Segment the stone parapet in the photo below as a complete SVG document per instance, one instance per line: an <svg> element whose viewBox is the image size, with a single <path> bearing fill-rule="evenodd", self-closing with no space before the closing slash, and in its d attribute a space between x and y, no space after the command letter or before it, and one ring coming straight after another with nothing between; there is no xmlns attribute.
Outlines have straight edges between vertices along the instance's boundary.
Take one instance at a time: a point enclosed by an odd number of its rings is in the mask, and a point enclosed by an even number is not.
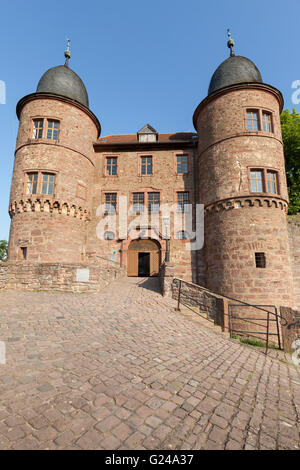
<svg viewBox="0 0 300 470"><path fill-rule="evenodd" d="M125 275L125 271L117 266L104 266L102 265L81 263L75 264L53 263L40 263L9 262L0 264L0 289L32 290L75 292L98 292L113 281L122 277Z"/></svg>

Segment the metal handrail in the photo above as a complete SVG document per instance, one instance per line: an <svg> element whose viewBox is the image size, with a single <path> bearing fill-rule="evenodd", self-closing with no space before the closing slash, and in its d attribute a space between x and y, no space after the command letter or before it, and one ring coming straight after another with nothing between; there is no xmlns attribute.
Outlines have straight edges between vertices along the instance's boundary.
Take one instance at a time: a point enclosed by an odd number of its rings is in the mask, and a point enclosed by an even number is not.
<svg viewBox="0 0 300 470"><path fill-rule="evenodd" d="M253 305L241 300L230 297L226 295L216 293L202 286L184 280L180 278L174 278L173 281L178 280L183 283L188 284L195 287L208 292L213 296L218 298L224 298L238 302L249 307L254 307L260 310L275 316L279 316L281 320L282 320L286 323L282 324L286 327L287 323L286 319L281 316L281 314L276 314L258 306Z"/></svg>
<svg viewBox="0 0 300 470"><path fill-rule="evenodd" d="M266 349L265 353L267 354L269 346L269 336L274 335L278 337L278 345L281 350L280 332L279 327L278 318L280 318L282 325L287 326L287 320L282 317L281 313L278 315L277 307L273 305L257 305L251 304L241 300L230 297L226 295L220 294L215 293L204 287L184 280L179 278L174 278L173 281L179 281L178 293L177 302L177 311L180 311L180 303L184 304L182 301L182 283L192 286L202 291L207 292L211 295L216 298L224 298L239 303L237 304L229 304L229 325L230 335L232 338L232 332L247 333L247 331L237 330L233 330L231 321L233 317L232 317L230 308L231 306L250 307L267 313L267 318L243 318L237 317L239 320L252 322L252 320L260 320L267 321L266 332L252 332L259 334L266 334ZM275 321L277 328L277 333L270 333L269 329L269 325L270 321ZM275 313L267 309L262 307L275 307ZM271 314L276 318L269 318ZM248 333L251 333L249 330Z"/></svg>

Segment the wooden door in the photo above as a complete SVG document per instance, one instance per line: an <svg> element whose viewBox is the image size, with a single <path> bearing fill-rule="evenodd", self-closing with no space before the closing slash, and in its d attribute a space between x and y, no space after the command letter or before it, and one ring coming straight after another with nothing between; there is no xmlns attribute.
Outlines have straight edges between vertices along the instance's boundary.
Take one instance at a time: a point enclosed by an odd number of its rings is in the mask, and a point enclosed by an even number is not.
<svg viewBox="0 0 300 470"><path fill-rule="evenodd" d="M128 253L127 273L128 276L132 276L133 277L138 276L138 252L134 250L129 250Z"/></svg>
<svg viewBox="0 0 300 470"><path fill-rule="evenodd" d="M153 250L152 252L151 250L150 261L150 276L157 276L159 273L159 254L160 256L159 250Z"/></svg>

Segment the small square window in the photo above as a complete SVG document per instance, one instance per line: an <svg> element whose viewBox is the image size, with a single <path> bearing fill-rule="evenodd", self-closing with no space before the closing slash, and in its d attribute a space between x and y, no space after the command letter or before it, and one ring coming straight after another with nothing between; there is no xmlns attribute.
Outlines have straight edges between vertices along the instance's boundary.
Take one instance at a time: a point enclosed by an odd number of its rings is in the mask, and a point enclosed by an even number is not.
<svg viewBox="0 0 300 470"><path fill-rule="evenodd" d="M258 170L254 169L250 171L250 173L251 191L254 192L262 193L263 191L263 170Z"/></svg>
<svg viewBox="0 0 300 470"><path fill-rule="evenodd" d="M256 267L259 268L266 268L266 257L264 252L257 252L255 253L255 257Z"/></svg>
<svg viewBox="0 0 300 470"><path fill-rule="evenodd" d="M33 139L37 140L38 139L42 139L43 137L43 126L44 120L42 119L37 119L33 121Z"/></svg>
<svg viewBox="0 0 300 470"><path fill-rule="evenodd" d="M26 260L27 258L27 247L21 247L21 258L22 260Z"/></svg>
<svg viewBox="0 0 300 470"><path fill-rule="evenodd" d="M153 169L152 156L143 156L145 157L141 157L141 175L152 175L153 171Z"/></svg>
<svg viewBox="0 0 300 470"><path fill-rule="evenodd" d="M267 171L267 182L268 192L274 194L278 194L277 174L275 171L274 171Z"/></svg>
<svg viewBox="0 0 300 470"><path fill-rule="evenodd" d="M106 174L109 176L116 176L117 174L117 158L115 157L107 157L106 160Z"/></svg>
<svg viewBox="0 0 300 470"><path fill-rule="evenodd" d="M47 139L52 140L58 140L59 132L59 121L55 120L48 120Z"/></svg>
<svg viewBox="0 0 300 470"><path fill-rule="evenodd" d="M105 196L105 212L111 215L116 213L117 199L117 193L106 193Z"/></svg>
<svg viewBox="0 0 300 470"><path fill-rule="evenodd" d="M133 193L133 210L134 214L141 213L145 212L144 211L144 193Z"/></svg>
<svg viewBox="0 0 300 470"><path fill-rule="evenodd" d="M45 195L53 195L54 193L54 187L55 179L55 175L51 174L48 174L44 173L42 177L42 184L41 193Z"/></svg>
<svg viewBox="0 0 300 470"><path fill-rule="evenodd" d="M247 113L247 130L252 131L258 131L259 129L259 115L257 110L248 110Z"/></svg>
<svg viewBox="0 0 300 470"><path fill-rule="evenodd" d="M33 173L28 173L27 176L27 185L26 194L37 194L37 190L38 174L39 173L35 172Z"/></svg>
<svg viewBox="0 0 300 470"><path fill-rule="evenodd" d="M178 192L177 195L177 211L180 212L188 212L189 206L189 193L187 192Z"/></svg>
<svg viewBox="0 0 300 470"><path fill-rule="evenodd" d="M152 192L154 193L148 193L148 211L154 213L159 213L160 209L160 193Z"/></svg>
<svg viewBox="0 0 300 470"><path fill-rule="evenodd" d="M271 114L263 111L262 116L263 130L266 132L272 132L272 123Z"/></svg>
<svg viewBox="0 0 300 470"><path fill-rule="evenodd" d="M188 156L186 155L177 155L176 158L177 170L177 174L187 174L188 172Z"/></svg>

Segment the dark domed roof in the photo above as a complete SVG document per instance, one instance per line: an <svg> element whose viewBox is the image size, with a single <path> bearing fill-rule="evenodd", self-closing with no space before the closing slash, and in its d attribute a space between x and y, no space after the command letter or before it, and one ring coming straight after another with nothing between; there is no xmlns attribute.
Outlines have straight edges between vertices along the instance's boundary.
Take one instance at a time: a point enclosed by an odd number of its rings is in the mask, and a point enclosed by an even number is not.
<svg viewBox="0 0 300 470"><path fill-rule="evenodd" d="M241 56L232 56L227 59L221 63L212 76L208 92L210 94L224 87L240 83L262 83L262 78L260 72L256 66L252 61L245 57Z"/></svg>
<svg viewBox="0 0 300 470"><path fill-rule="evenodd" d="M38 84L36 92L39 93L52 93L66 97L71 99L87 107L89 107L88 95L84 84L78 75L66 65L61 65L56 67L50 68L41 78Z"/></svg>

